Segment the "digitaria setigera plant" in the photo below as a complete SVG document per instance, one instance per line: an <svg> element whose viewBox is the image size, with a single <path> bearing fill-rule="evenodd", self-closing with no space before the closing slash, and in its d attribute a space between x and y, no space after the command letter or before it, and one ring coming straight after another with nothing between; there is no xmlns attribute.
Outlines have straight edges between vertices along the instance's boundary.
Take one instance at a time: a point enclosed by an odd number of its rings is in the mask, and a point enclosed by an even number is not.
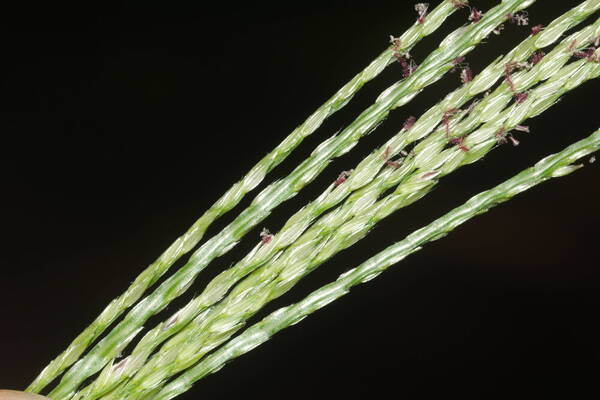
<svg viewBox="0 0 600 400"><path fill-rule="evenodd" d="M444 0L434 8L417 3L415 24L399 37L391 36L389 47L269 153L205 213L152 264L63 352L42 371L27 390L39 394L56 379L59 383L46 395L53 400L74 399L170 399L190 388L193 383L218 369L226 362L268 340L270 336L347 293L352 286L366 282L432 240L436 240L473 217L550 178L567 175L580 167L579 160L600 148L600 132L596 132L490 190L484 192L353 269L296 304L280 309L247 329L244 323L272 300L284 294L302 278L336 254L365 237L381 219L427 195L446 176L462 166L476 162L491 151L506 144L519 145L518 136L529 129L525 122L549 109L564 95L600 76L600 19L577 28L600 9L600 0L586 0L545 26L530 24L525 10L536 0L505 0L485 12L462 0ZM264 231L257 246L236 264L220 273L187 305L139 337L146 322L184 293L207 265L237 244L249 230L261 223L273 209L288 200L319 175L333 159L350 151L362 138L376 129L392 111L406 104L450 71L458 71L462 84L419 117L409 118L396 135L373 151L351 170L344 171L314 200L293 214L278 232ZM364 84L376 78L387 66L397 63L401 66L402 78L380 94L374 103L339 132L319 145L310 156L287 176L267 186L225 229L201 244L205 230L218 218L233 208L329 116L341 109ZM500 33L504 23L527 26L527 36L509 52L478 72L467 65L468 54L488 36ZM409 52L421 39L437 30L452 13L463 12L468 23L447 36L432 53L417 65ZM187 262L153 290L147 290L170 270L175 261L194 250ZM128 354L121 354L130 343L137 343ZM107 328L123 314L123 318L111 331Z"/></svg>

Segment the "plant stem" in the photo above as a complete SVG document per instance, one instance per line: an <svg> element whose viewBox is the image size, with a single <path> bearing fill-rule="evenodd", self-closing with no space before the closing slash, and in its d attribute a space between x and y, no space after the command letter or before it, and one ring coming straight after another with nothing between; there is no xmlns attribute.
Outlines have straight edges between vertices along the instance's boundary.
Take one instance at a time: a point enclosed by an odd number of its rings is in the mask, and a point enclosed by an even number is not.
<svg viewBox="0 0 600 400"><path fill-rule="evenodd" d="M409 255L421 249L424 244L440 239L459 226L480 214L484 213L493 207L509 200L518 194L552 178L566 175L581 167L573 164L583 157L600 149L600 130L598 130L588 138L577 142L558 153L545 158L532 167L488 191L483 192L473 197L464 204L424 227L416 231L403 240L389 247L363 263L359 266L344 273L335 281L317 290L298 303L279 309L248 329L160 390L151 400L169 400L190 389L194 383L205 376L221 369L225 363L246 353L258 346L283 329L299 322L307 316L348 293L352 287L369 281L388 268L396 264Z"/></svg>

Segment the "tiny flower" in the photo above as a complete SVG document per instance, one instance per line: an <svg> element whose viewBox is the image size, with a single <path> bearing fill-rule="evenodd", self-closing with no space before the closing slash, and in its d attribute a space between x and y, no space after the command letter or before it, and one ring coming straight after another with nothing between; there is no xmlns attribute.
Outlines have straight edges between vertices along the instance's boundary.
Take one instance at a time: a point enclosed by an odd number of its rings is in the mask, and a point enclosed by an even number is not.
<svg viewBox="0 0 600 400"><path fill-rule="evenodd" d="M507 134L504 128L500 128L496 134L496 139L499 144L503 144L507 142L506 135L507 137Z"/></svg>
<svg viewBox="0 0 600 400"><path fill-rule="evenodd" d="M529 95L528 92L520 92L515 94L516 102L517 104L521 104L526 101Z"/></svg>
<svg viewBox="0 0 600 400"><path fill-rule="evenodd" d="M446 110L443 115L442 120L442 124L444 125L445 133L446 137L450 140L450 117L460 111L456 108L451 108L453 109Z"/></svg>
<svg viewBox="0 0 600 400"><path fill-rule="evenodd" d="M428 10L429 4L427 3L418 3L415 5L415 9L419 15L417 21L419 24L423 24Z"/></svg>
<svg viewBox="0 0 600 400"><path fill-rule="evenodd" d="M274 236L272 235L268 229L264 228L263 228L260 234L260 236L262 244L267 244L272 240Z"/></svg>
<svg viewBox="0 0 600 400"><path fill-rule="evenodd" d="M531 31L531 35L534 36L540 33L543 28L543 25L539 24L538 25L532 26Z"/></svg>
<svg viewBox="0 0 600 400"><path fill-rule="evenodd" d="M348 170L350 171L342 171L338 177L335 181L334 184L336 187L344 183L350 175L352 172L352 170Z"/></svg>
<svg viewBox="0 0 600 400"><path fill-rule="evenodd" d="M388 160L387 162L386 160L386 165L387 165L395 169L398 169L401 165L402 164L398 161L396 161Z"/></svg>
<svg viewBox="0 0 600 400"><path fill-rule="evenodd" d="M463 8L468 6L468 3L464 1L458 0L451 0L451 1L455 8L459 8L457 9Z"/></svg>
<svg viewBox="0 0 600 400"><path fill-rule="evenodd" d="M506 132L504 128L501 128L496 134L497 142L500 144L504 144L508 142L508 138L510 140L513 146L517 147L520 143L513 135L507 132Z"/></svg>
<svg viewBox="0 0 600 400"><path fill-rule="evenodd" d="M404 123L403 125L403 129L407 131L411 129L415 123L416 122L416 118L414 116L410 116Z"/></svg>
<svg viewBox="0 0 600 400"><path fill-rule="evenodd" d="M414 60L407 58L407 56L399 56L401 57L396 57L399 62L401 65L403 73L402 74L403 78L407 78L411 76L418 67Z"/></svg>
<svg viewBox="0 0 600 400"><path fill-rule="evenodd" d="M391 35L390 36L390 42L394 51L398 51L401 47L401 42L400 38L397 38Z"/></svg>
<svg viewBox="0 0 600 400"><path fill-rule="evenodd" d="M530 130L528 126L518 125L516 125L515 130L516 130L521 132L530 133Z"/></svg>
<svg viewBox="0 0 600 400"><path fill-rule="evenodd" d="M504 72L505 80L507 83L509 87L512 92L517 93L517 90L513 80L512 79L512 75L513 71L523 68L527 67L529 65L528 63L514 62L509 62L505 64Z"/></svg>
<svg viewBox="0 0 600 400"><path fill-rule="evenodd" d="M471 8L471 12L468 18L468 20L474 23L476 23L480 21L483 16L483 13L475 8Z"/></svg>
<svg viewBox="0 0 600 400"><path fill-rule="evenodd" d="M463 56L458 56L460 57L456 57L453 61L452 59L452 64L456 66L460 64L465 61L465 57Z"/></svg>
<svg viewBox="0 0 600 400"><path fill-rule="evenodd" d="M531 56L529 60L529 64L533 66L537 65L544 57L546 54L542 51L537 51Z"/></svg>
<svg viewBox="0 0 600 400"><path fill-rule="evenodd" d="M516 24L519 26L525 26L529 24L529 20L528 15L526 11L519 11L521 12L507 14L507 17L511 22Z"/></svg>
<svg viewBox="0 0 600 400"><path fill-rule="evenodd" d="M457 137L455 138L450 139L450 143L454 144L455 145L461 150L468 153L469 149L465 144L464 146L464 137Z"/></svg>
<svg viewBox="0 0 600 400"><path fill-rule="evenodd" d="M460 76L462 84L463 83L467 83L472 81L473 80L472 71L469 67L465 67L467 68L462 69Z"/></svg>

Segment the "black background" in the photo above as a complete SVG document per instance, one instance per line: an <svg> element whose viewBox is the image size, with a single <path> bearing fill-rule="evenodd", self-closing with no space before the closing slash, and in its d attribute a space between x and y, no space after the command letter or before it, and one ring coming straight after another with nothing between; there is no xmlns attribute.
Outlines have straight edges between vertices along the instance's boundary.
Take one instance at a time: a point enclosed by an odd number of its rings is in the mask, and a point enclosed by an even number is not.
<svg viewBox="0 0 600 400"><path fill-rule="evenodd" d="M21 389L154 259L253 164L385 47L390 34L398 35L414 21L413 2L285 2L277 6L252 3L246 5L167 2L92 2L1 5L0 119L3 199L0 302L0 387ZM373 281L289 329L200 383L181 399L207 398L375 398L385 395L402 398L427 398L435 395L539 397L554 393L576 398L589 391L598 396L600 276L596 255L600 229L597 182L600 175L597 162L570 176L544 184L470 222L442 240L429 245ZM430 196L387 219L363 241L333 258L282 298L271 304L254 320L301 297L470 197L597 129L597 82L590 82L568 95L545 114L528 122L531 134L519 134L520 147L501 146L482 161L448 176ZM314 197L343 170L352 168L367 152L395 133L409 115L420 115L460 82L452 73L399 110L349 154L335 161L321 176L249 233L245 241L204 271L189 292L166 310L165 317L199 292L209 279L252 248L263 225L276 232L292 212ZM401 75L400 65L393 65L297 149L267 180L284 176L323 140L345 125ZM511 25L472 52L468 60L476 72L527 35L529 29ZM529 9L533 23L546 24L578 1L539 1ZM422 60L446 34L466 21L465 9L412 51L417 61ZM207 238L219 231L250 202L257 190L207 231ZM484 11L496 2L476 1Z"/></svg>

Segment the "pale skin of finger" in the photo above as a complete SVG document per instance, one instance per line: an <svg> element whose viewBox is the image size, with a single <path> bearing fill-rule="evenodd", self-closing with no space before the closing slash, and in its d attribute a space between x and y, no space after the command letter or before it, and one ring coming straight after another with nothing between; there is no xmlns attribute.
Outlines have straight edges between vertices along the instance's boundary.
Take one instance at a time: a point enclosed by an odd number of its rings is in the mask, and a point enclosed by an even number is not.
<svg viewBox="0 0 600 400"><path fill-rule="evenodd" d="M40 395L10 390L0 390L0 400L49 400L48 398Z"/></svg>

